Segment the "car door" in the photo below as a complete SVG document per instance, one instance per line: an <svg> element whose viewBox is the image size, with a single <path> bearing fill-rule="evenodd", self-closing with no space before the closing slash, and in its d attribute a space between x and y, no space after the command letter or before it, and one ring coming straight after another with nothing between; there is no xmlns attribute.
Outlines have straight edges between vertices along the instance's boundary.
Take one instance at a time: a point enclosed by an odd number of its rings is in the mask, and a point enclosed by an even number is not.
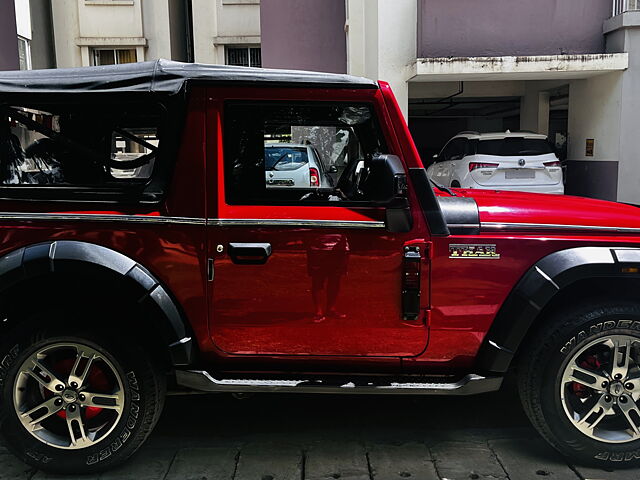
<svg viewBox="0 0 640 480"><path fill-rule="evenodd" d="M414 356L426 349L428 329L422 314L412 318L406 317L402 306L403 275L407 266L406 252L423 252L426 228L415 221L411 232L394 233L385 229L384 208L367 201L363 166L374 152L388 152L390 130L383 130L379 117L383 104L377 102L376 90L369 93L370 102L327 99L327 93L283 90L281 98L273 100L274 90L242 89L243 100L232 100L235 90L219 89L211 93L209 129L214 132L216 145L209 158L209 182L216 187L209 199L208 240L211 258L210 285L210 330L213 342L222 351L234 355L341 356ZM301 191L266 189L264 183L264 149L270 140L312 145L323 159L335 167L338 180L336 188ZM422 307L428 302L428 261L423 254L422 296L420 300ZM335 141L344 142L348 138L346 148L336 148ZM322 102L308 101L322 96Z"/></svg>
<svg viewBox="0 0 640 480"><path fill-rule="evenodd" d="M447 168L447 161L450 156L452 144L451 140L441 151L436 159L436 163L432 166L433 168L431 177L437 184L442 185L447 185L447 180L446 176Z"/></svg>
<svg viewBox="0 0 640 480"><path fill-rule="evenodd" d="M467 140L466 138L460 137L452 140L448 146L447 153L447 161L443 162L442 181L443 181L442 185L451 186L452 181L457 177L459 180L460 176L458 174L457 169L461 167L461 161L465 155L465 151Z"/></svg>

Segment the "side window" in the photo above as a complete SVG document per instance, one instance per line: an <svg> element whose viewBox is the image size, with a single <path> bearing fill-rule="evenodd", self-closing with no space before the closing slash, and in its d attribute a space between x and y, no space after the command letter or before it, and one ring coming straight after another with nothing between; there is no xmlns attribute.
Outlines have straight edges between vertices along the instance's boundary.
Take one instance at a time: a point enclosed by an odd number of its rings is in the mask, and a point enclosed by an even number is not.
<svg viewBox="0 0 640 480"><path fill-rule="evenodd" d="M314 102L295 103L280 102L227 101L224 107L224 160L226 200L230 204L244 205L328 203L343 202L366 202L368 198L367 181L370 161L374 155L387 151L372 105L365 104Z"/></svg>
<svg viewBox="0 0 640 480"><path fill-rule="evenodd" d="M451 142L451 147L450 156L449 160L459 160L463 158L466 154L467 138L457 138Z"/></svg>
<svg viewBox="0 0 640 480"><path fill-rule="evenodd" d="M452 149L452 144L454 140L448 143L443 149L439 155L437 161L439 162L446 161L450 160Z"/></svg>
<svg viewBox="0 0 640 480"><path fill-rule="evenodd" d="M48 107L0 106L0 186L28 186L35 187L41 185L112 187L146 183L151 177L160 149L161 110L154 111L154 106L128 108L122 104L89 108L85 105L49 105Z"/></svg>

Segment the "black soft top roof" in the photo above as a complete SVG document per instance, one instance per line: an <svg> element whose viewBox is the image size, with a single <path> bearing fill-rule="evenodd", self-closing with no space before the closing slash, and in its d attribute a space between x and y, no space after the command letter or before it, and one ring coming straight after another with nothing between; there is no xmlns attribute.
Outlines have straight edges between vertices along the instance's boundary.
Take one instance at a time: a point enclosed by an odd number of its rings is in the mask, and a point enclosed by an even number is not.
<svg viewBox="0 0 640 480"><path fill-rule="evenodd" d="M37 94L74 93L137 92L168 94L177 94L187 83L263 85L281 85L356 88L378 88L376 82L365 78L344 75L301 71L266 69L217 65L211 65L175 62L166 60L117 65L61 69L0 72L0 97L6 95L30 93Z"/></svg>

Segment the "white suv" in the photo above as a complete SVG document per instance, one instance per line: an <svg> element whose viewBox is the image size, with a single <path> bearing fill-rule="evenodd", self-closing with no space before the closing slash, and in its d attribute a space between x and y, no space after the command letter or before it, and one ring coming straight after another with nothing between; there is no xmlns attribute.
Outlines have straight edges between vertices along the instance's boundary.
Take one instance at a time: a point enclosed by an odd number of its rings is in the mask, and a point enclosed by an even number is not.
<svg viewBox="0 0 640 480"><path fill-rule="evenodd" d="M452 138L435 158L435 162L430 165L427 170L429 177L437 184L448 187L508 190L560 194L564 193L563 173L560 162L544 135L528 132L507 132L496 133L463 132Z"/></svg>

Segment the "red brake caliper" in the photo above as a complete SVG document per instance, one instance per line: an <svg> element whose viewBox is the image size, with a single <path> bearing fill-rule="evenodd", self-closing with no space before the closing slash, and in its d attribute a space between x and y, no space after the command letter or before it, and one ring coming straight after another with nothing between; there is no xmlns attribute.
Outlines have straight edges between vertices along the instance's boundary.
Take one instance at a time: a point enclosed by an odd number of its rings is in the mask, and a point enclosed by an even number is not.
<svg viewBox="0 0 640 480"><path fill-rule="evenodd" d="M598 370L601 368L602 364L596 355L590 355L583 360L579 365L583 368L591 370ZM573 382L571 386L573 393L579 398L588 398L592 394L591 389L577 382Z"/></svg>
<svg viewBox="0 0 640 480"><path fill-rule="evenodd" d="M93 391L98 392L107 392L110 388L110 383L104 372L99 365L93 365L90 370L87 380ZM59 374L62 378L66 378L70 373L74 365L75 361L74 359L67 359L57 362L54 366L54 371ZM103 409L99 407L86 406L85 409L85 418L88 420L97 416ZM64 409L56 413L60 418L66 418L66 412Z"/></svg>

